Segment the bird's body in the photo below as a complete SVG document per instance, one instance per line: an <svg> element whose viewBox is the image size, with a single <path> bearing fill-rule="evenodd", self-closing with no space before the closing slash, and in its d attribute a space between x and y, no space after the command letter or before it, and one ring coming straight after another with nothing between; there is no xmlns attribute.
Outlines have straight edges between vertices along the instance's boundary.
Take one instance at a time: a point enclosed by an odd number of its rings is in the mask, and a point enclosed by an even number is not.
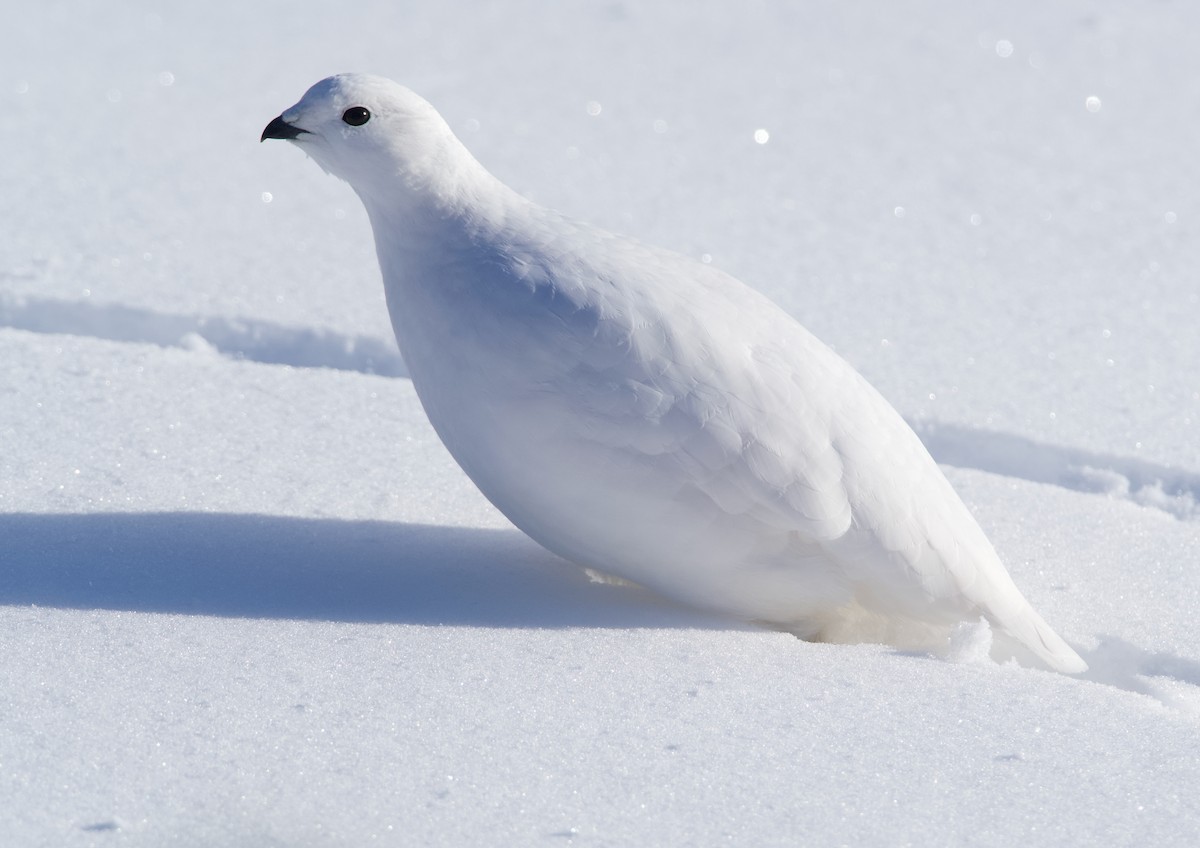
<svg viewBox="0 0 1200 848"><path fill-rule="evenodd" d="M344 75L320 82L263 134L296 140L323 168L349 181L369 211L396 337L424 408L446 447L480 489L512 522L545 547L582 565L638 582L680 600L816 636L854 609L888 619L946 625L983 615L1051 667L1074 673L1086 667L1020 595L986 537L911 429L885 400L844 361L766 298L713 267L566 219L511 192L474 160L431 107L407 89L375 77Z"/></svg>

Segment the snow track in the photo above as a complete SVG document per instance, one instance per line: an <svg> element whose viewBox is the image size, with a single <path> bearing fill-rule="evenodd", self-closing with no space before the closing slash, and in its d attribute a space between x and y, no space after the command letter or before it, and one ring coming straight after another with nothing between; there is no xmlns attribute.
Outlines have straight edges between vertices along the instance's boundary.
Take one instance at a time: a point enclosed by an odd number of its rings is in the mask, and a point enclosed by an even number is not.
<svg viewBox="0 0 1200 848"><path fill-rule="evenodd" d="M234 359L302 368L322 368L404 378L408 373L393 341L312 328L289 327L267 321L210 316L173 315L115 303L105 304L16 295L0 291L0 327L50 334L61 334L212 352ZM938 463L1129 501L1188 521L1200 517L1200 474L1138 459L1037 442L1026 437L931 420L910 422Z"/></svg>
<svg viewBox="0 0 1200 848"><path fill-rule="evenodd" d="M1125 500L1162 511L1182 520L1192 520L1200 516L1200 474L1134 458L1117 456L1038 442L1021 436L933 421L923 420L914 424L914 428L938 463L976 469L1021 480L1058 486L1069 490Z"/></svg>
<svg viewBox="0 0 1200 848"><path fill-rule="evenodd" d="M0 291L0 325L33 332L83 336L123 342L212 351L231 358L306 368L325 368L395 377L408 376L394 341L364 336L349 336L326 330L289 327L267 321L210 316L173 315L115 303L106 304L16 295Z"/></svg>

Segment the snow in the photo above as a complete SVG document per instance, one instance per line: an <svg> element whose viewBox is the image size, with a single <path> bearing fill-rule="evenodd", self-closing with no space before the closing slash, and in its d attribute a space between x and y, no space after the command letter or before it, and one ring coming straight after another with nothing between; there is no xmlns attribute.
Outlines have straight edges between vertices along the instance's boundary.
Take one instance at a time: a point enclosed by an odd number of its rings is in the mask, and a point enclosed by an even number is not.
<svg viewBox="0 0 1200 848"><path fill-rule="evenodd" d="M1200 568L1200 419L1196 129L1200 76L1191 37L1200 15L1190 4L963 4L927 1L893 6L725 4L393 4L23 5L0 27L0 227L0 842L10 845L713 844L1186 844L1200 828ZM390 335L367 221L350 191L283 146L257 145L262 126L319 77L359 69L400 79L434 102L480 159L515 188L573 215L712 261L770 295L856 365L918 428L1036 608L1092 665L1083 679L977 660L990 634L967 624L948 662L880 645L816 645L669 604L632 587L594 582L519 535L467 482L426 424Z"/></svg>

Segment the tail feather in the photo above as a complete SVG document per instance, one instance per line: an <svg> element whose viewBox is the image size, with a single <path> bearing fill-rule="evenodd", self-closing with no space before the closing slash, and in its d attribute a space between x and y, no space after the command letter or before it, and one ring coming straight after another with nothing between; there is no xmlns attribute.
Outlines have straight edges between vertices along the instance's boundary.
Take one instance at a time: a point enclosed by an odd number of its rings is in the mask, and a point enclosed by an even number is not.
<svg viewBox="0 0 1200 848"><path fill-rule="evenodd" d="M1015 614L1002 617L986 610L985 615L994 626L1011 636L1053 670L1066 674L1078 674L1087 670L1087 664L1045 621L1032 607L1027 604Z"/></svg>

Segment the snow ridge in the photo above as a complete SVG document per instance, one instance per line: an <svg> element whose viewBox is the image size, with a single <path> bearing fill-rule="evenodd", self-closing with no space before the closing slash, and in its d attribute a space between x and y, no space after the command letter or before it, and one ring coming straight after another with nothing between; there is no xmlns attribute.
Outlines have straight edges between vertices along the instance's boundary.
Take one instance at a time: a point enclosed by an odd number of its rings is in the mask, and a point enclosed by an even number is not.
<svg viewBox="0 0 1200 848"><path fill-rule="evenodd" d="M0 326L40 333L85 336L130 343L141 343L203 351L208 350L231 358L297 367L326 368L395 377L407 377L407 371L393 340L347 335L328 330L288 326L266 321L214 316L175 315L114 303L97 303L22 296L0 291Z"/></svg>
<svg viewBox="0 0 1200 848"><path fill-rule="evenodd" d="M910 422L936 461L951 466L974 469L1033 482L1048 484L1083 493L1099 494L1156 509L1183 520L1200 518L1200 474L1135 458L1090 452L1085 450L1038 442L1021 436L932 421Z"/></svg>

